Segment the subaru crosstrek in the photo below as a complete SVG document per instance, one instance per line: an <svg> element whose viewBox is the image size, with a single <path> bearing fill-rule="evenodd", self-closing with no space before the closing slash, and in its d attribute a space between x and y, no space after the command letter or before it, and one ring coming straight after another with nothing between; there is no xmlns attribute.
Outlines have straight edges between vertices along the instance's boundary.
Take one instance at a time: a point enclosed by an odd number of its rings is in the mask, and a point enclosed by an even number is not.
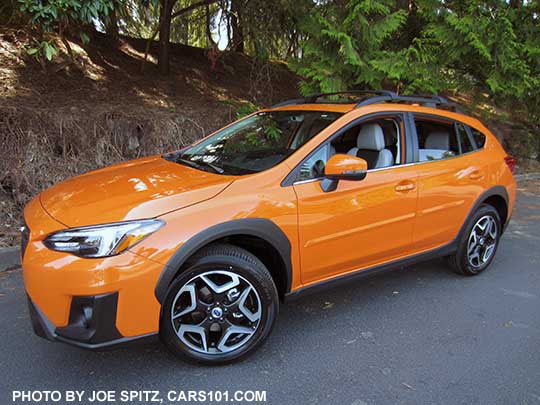
<svg viewBox="0 0 540 405"><path fill-rule="evenodd" d="M347 93L345 98L329 94L285 102L252 114L179 151L118 164L69 179L39 194L25 207L22 231L23 273L34 331L40 336L86 348L99 348L157 334L173 353L190 360L212 364L230 362L253 352L271 332L281 301L335 282L393 267L401 267L439 255L458 272L469 277L483 272L491 263L514 206L516 184L512 173L516 160L507 155L494 135L483 125L440 96L404 96L384 91Z"/></svg>

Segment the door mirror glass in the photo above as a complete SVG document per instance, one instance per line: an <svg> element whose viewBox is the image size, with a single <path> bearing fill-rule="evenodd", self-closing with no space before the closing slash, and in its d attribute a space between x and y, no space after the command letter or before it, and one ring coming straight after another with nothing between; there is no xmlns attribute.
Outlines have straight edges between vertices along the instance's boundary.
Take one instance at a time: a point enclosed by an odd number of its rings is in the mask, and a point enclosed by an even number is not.
<svg viewBox="0 0 540 405"><path fill-rule="evenodd" d="M335 190L339 181L342 180L349 180L356 181L363 180L366 176L368 166L366 160L355 156L344 154L336 154L329 159L325 165L324 172L325 177L321 183L322 190L326 192Z"/></svg>

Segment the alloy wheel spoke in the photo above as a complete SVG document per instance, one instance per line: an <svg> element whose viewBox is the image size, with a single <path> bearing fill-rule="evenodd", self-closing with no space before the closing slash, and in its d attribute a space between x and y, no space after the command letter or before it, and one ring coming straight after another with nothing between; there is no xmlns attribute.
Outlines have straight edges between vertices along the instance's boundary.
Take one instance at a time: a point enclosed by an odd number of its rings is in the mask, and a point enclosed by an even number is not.
<svg viewBox="0 0 540 405"><path fill-rule="evenodd" d="M478 251L475 252L475 253L470 256L469 261L470 259L471 264L478 266L479 264L480 259L480 255ZM475 259L477 262L477 264L472 263Z"/></svg>
<svg viewBox="0 0 540 405"><path fill-rule="evenodd" d="M208 351L208 346L206 328L201 326L186 324L181 324L179 330L178 328L177 334L185 343L184 337L186 333L191 333L199 335L201 339L201 344L204 351ZM189 346L193 346L190 343Z"/></svg>
<svg viewBox="0 0 540 405"><path fill-rule="evenodd" d="M221 338L216 348L222 352L227 352L236 348L240 346L245 343L245 341L251 337L256 330L252 328L232 325L226 329ZM242 339L231 346L227 346L227 342L231 336L236 334L245 336Z"/></svg>
<svg viewBox="0 0 540 405"><path fill-rule="evenodd" d="M488 227L489 223L489 219L485 218L480 219L477 224L476 227L482 231L482 235L485 232L487 227Z"/></svg>
<svg viewBox="0 0 540 405"><path fill-rule="evenodd" d="M470 237L468 247L468 254L470 255L474 250L476 247L478 240L476 233L477 232L473 230Z"/></svg>
<svg viewBox="0 0 540 405"><path fill-rule="evenodd" d="M231 280L229 282L219 285L212 281L209 277L204 275L200 277L213 292L217 294L221 294L234 287L240 284L239 278L236 274L232 273L227 273Z"/></svg>
<svg viewBox="0 0 540 405"><path fill-rule="evenodd" d="M189 313L193 311L197 308L197 303L198 301L196 295L195 284L191 283L182 287L182 288L177 295L176 300L184 293L188 293L190 297L191 303L188 307L176 314L173 313L172 318L173 320L181 317L184 315ZM173 310L174 312L174 305Z"/></svg>
<svg viewBox="0 0 540 405"><path fill-rule="evenodd" d="M202 312L204 312L212 306L212 304L208 302L207 303L208 297L209 296L203 296L200 291L198 291L197 298L196 307L197 305L197 311Z"/></svg>
<svg viewBox="0 0 540 405"><path fill-rule="evenodd" d="M485 262L490 258L494 250L496 244L494 243L493 243L487 247L486 248L483 255L482 261Z"/></svg>
<svg viewBox="0 0 540 405"><path fill-rule="evenodd" d="M255 312L252 312L246 305L246 301L249 295L252 290L251 286L245 289L242 293L239 299L238 309L250 322L254 322L260 319L261 311L260 305Z"/></svg>
<svg viewBox="0 0 540 405"><path fill-rule="evenodd" d="M497 229L495 221L492 219L490 219L489 227L488 228L486 234L491 237L490 238L494 240L496 238L497 234Z"/></svg>

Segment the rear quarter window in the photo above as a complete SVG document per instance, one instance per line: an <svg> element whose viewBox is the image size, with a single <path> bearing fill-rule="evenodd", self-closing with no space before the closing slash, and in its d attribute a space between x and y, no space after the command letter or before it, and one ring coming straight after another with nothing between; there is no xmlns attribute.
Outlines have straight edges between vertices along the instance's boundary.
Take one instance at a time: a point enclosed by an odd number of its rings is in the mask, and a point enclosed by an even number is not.
<svg viewBox="0 0 540 405"><path fill-rule="evenodd" d="M484 147L485 146L486 136L481 132L473 128L470 128L472 135L476 145L477 149L480 149Z"/></svg>
<svg viewBox="0 0 540 405"><path fill-rule="evenodd" d="M462 154L471 152L475 150L468 132L466 128L467 127L460 123L456 123L456 128L458 135L459 140Z"/></svg>

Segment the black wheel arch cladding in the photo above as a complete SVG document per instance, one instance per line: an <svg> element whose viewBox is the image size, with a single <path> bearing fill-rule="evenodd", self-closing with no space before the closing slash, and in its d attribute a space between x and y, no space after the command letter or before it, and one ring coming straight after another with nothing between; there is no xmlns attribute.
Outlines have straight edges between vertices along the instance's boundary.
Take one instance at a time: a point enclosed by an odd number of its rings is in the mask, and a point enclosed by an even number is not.
<svg viewBox="0 0 540 405"><path fill-rule="evenodd" d="M506 210L508 210L508 202L509 200L508 193L505 187L498 185L490 188L483 192L477 199L471 208L466 218L461 227L456 240L460 240L466 230L467 225L478 209L481 205L486 203L489 199L495 197L499 197L503 199L506 206ZM501 233L503 232L508 221L508 218L504 218L500 215L501 227ZM494 206L494 207L498 212L498 208Z"/></svg>
<svg viewBox="0 0 540 405"><path fill-rule="evenodd" d="M212 243L227 237L243 235L259 238L272 245L279 254L285 268L285 281L286 293L290 292L292 278L291 244L284 232L271 220L262 218L245 218L225 222L212 226L193 236L178 249L169 260L161 273L155 288L155 295L160 304L163 304L169 286L182 267L196 252ZM272 273L272 269L267 269Z"/></svg>

